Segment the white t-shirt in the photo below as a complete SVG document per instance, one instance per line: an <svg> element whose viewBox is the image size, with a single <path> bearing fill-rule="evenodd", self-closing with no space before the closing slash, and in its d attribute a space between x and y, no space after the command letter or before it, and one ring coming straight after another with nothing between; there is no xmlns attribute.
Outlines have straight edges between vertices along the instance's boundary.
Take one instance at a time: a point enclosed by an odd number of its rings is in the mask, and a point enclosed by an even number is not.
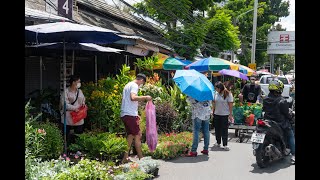
<svg viewBox="0 0 320 180"><path fill-rule="evenodd" d="M121 112L120 116L122 117L126 115L133 116L138 116L138 101L132 101L130 97L131 97L131 93L139 94L138 93L138 88L139 90L138 84L137 84L133 81L125 85L124 89L123 90L123 94L121 108Z"/></svg>
<svg viewBox="0 0 320 180"><path fill-rule="evenodd" d="M224 95L217 93L219 92L215 92L215 107L214 114L216 115L225 116L230 114L229 107L229 103L232 102L233 102L233 96L231 92L229 94L226 98L225 100L223 96Z"/></svg>

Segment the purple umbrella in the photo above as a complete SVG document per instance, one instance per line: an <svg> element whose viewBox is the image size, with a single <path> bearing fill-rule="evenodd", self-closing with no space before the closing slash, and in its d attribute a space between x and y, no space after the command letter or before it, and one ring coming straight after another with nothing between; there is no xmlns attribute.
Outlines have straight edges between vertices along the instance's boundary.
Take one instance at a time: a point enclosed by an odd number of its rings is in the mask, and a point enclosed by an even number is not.
<svg viewBox="0 0 320 180"><path fill-rule="evenodd" d="M240 72L235 70L223 69L224 70L221 70L220 69L219 74L223 75L227 75L232 76L246 80L248 80L248 77L244 74Z"/></svg>

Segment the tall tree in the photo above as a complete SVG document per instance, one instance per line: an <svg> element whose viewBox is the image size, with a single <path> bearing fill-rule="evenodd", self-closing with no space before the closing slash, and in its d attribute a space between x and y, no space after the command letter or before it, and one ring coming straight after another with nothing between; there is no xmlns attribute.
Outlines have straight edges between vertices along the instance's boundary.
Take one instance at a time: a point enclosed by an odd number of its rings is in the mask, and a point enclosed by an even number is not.
<svg viewBox="0 0 320 180"><path fill-rule="evenodd" d="M206 50L211 53L217 54L218 51L225 50L239 46L239 41L237 37L237 29L232 26L231 16L222 12L213 17L205 18L205 11L211 8L215 2L221 2L221 0L174 0L176 1L168 0L146 0L142 2L134 5L137 9L166 24L165 37L168 39L175 51L182 55L191 59L193 57L198 53L197 49L201 48Z"/></svg>

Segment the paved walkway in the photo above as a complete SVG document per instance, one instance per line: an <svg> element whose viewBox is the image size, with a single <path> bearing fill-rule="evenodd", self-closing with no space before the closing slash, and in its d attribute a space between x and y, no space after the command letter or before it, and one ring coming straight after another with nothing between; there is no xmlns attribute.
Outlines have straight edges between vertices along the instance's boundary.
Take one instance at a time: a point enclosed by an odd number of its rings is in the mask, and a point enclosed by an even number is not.
<svg viewBox="0 0 320 180"><path fill-rule="evenodd" d="M207 156L200 153L203 147L203 140L199 143L198 150L198 157L181 157L167 161L161 161L161 167L160 165L159 176L154 180L213 180L266 180L295 180L295 166L290 164L290 157L273 163L272 166L262 169L259 168L256 164L255 156L253 156L252 147L250 141L242 143L236 142L237 138L234 137L234 130L230 130L229 140L230 151L225 151L212 146L215 142L215 136L211 134L210 138L209 155Z"/></svg>

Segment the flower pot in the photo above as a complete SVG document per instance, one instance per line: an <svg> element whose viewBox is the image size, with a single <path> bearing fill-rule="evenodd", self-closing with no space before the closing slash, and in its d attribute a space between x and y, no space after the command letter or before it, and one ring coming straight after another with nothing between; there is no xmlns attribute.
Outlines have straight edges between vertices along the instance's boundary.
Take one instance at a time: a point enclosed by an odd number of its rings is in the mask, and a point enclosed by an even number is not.
<svg viewBox="0 0 320 180"><path fill-rule="evenodd" d="M252 126L254 122L254 114L250 114L249 117L246 117L246 124L250 126Z"/></svg>
<svg viewBox="0 0 320 180"><path fill-rule="evenodd" d="M152 172L154 173L152 173L154 177L157 177L158 175L159 168L157 168Z"/></svg>

